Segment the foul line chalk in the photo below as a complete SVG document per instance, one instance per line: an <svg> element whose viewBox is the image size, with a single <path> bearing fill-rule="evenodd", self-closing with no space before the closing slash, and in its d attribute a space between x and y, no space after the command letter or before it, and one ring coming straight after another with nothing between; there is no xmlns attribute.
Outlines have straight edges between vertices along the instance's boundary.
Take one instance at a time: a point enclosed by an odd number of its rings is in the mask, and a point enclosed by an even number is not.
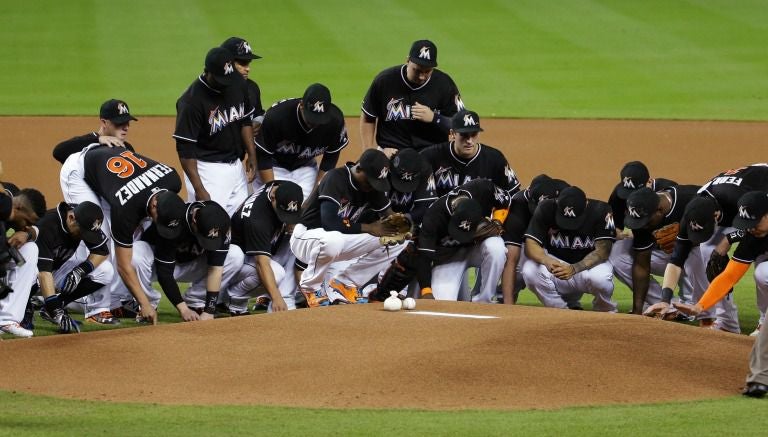
<svg viewBox="0 0 768 437"><path fill-rule="evenodd" d="M468 314L464 314L446 313L426 311L408 311L407 314L425 315L460 318L485 319L495 319L499 317L493 316L474 315Z"/></svg>

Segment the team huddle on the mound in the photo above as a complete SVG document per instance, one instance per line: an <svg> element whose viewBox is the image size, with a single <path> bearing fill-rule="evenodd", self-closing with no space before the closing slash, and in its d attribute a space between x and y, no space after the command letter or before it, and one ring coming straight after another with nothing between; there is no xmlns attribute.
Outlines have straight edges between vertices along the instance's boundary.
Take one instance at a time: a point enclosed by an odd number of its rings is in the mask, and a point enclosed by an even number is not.
<svg viewBox="0 0 768 437"><path fill-rule="evenodd" d="M178 195L183 180L174 169L143 154L125 141L132 116L125 101L109 100L101 107L99 131L65 141L56 146L53 156L62 163L60 182L65 201L54 209L11 225L20 231L10 242L16 247L38 246L36 251L25 249L26 265L15 269L14 293L0 303L3 330L27 337L32 295L43 296L41 315L65 332L79 331L67 310L83 310L86 321L111 325L129 315L154 324L160 295L151 285L155 279L185 321L212 319L215 314L248 315L252 299L270 311L385 300L392 290L417 298L512 304L525 286L548 307L581 309L582 295L591 293L593 310L615 312L614 276L633 290L633 313L675 319L697 318L703 326L740 333L737 311L728 292L754 261L761 325L768 305L768 268L764 261L768 247L768 164L756 164L722 172L700 187L652 177L641 162L626 163L608 202L587 198L580 188L542 173L524 189L502 152L479 141L481 126L478 114L465 108L456 83L437 67L437 47L427 39L413 43L405 64L385 69L375 77L363 99L359 130L364 151L357 161L336 165L349 140L342 112L332 102L330 90L322 84L311 84L300 98L283 99L264 111L258 85L248 78L251 60L259 58L244 39L232 37L206 54L204 71L177 100L175 139L188 196L186 204ZM183 296L177 282L192 283ZM727 259L730 245L738 243L732 260ZM473 266L475 280L467 280Z"/></svg>

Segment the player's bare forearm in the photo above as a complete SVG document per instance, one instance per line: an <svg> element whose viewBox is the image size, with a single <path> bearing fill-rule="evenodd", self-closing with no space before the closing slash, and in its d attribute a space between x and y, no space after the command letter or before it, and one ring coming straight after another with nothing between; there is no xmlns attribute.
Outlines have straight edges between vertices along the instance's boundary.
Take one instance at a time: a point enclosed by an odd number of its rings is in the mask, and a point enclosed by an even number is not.
<svg viewBox="0 0 768 437"><path fill-rule="evenodd" d="M259 176L261 180L262 183L265 184L274 180L274 173L272 168L268 168L270 169L258 170Z"/></svg>
<svg viewBox="0 0 768 437"><path fill-rule="evenodd" d="M264 255L256 255L256 266L258 274L263 286L273 300L277 297L281 297L270 262L271 258Z"/></svg>
<svg viewBox="0 0 768 437"><path fill-rule="evenodd" d="M38 273L38 277L40 288L41 293L44 298L52 296L55 292L55 286L53 276L51 272L44 272L42 271Z"/></svg>
<svg viewBox="0 0 768 437"><path fill-rule="evenodd" d="M95 254L91 253L90 255L89 253L88 259L94 267L94 269L96 268L107 259L107 255L103 255Z"/></svg>
<svg viewBox="0 0 768 437"><path fill-rule="evenodd" d="M503 304L514 304L514 290L517 272L516 271L517 265L519 261L520 251L520 246L507 246L507 255L504 269L502 273L501 281L503 300Z"/></svg>
<svg viewBox="0 0 768 437"><path fill-rule="evenodd" d="M589 253L580 261L574 264L574 268L577 273L582 271L591 269L591 268L608 260L612 246L612 240L599 240L595 242L595 249Z"/></svg>
<svg viewBox="0 0 768 437"><path fill-rule="evenodd" d="M132 264L132 248L128 248L117 246L115 246L115 252L118 274L132 295L143 308L150 306L150 303L142 288L135 268Z"/></svg>
<svg viewBox="0 0 768 437"><path fill-rule="evenodd" d="M206 287L207 291L212 292L219 292L221 287L222 278L223 272L223 266L209 266L208 268L206 280Z"/></svg>
<svg viewBox="0 0 768 437"><path fill-rule="evenodd" d="M650 271L651 249L635 252L632 269L633 289L633 314L642 314L643 308L648 291L650 279Z"/></svg>
<svg viewBox="0 0 768 437"><path fill-rule="evenodd" d="M530 238L526 238L525 245L525 253L527 257L531 260L540 264L544 264L548 266L554 261L551 257L549 257L544 249L537 241Z"/></svg>
<svg viewBox="0 0 768 437"><path fill-rule="evenodd" d="M197 159L189 158L180 158L180 162L183 170L186 175L190 181L193 187L196 191L201 190L205 190L198 172Z"/></svg>
<svg viewBox="0 0 768 437"><path fill-rule="evenodd" d="M378 146L375 141L376 123L376 119L370 121L368 117L365 113L362 113L360 119L360 124L361 144L363 150L371 148L375 148Z"/></svg>

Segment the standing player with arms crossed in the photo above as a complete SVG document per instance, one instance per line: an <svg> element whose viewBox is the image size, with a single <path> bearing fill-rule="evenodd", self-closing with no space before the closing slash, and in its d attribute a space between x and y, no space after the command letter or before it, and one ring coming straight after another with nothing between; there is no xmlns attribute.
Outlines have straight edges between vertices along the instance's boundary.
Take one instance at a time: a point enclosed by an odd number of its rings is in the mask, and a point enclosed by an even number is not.
<svg viewBox="0 0 768 437"><path fill-rule="evenodd" d="M200 200L212 200L218 202L230 215L240 206L247 196L247 184L255 176L255 156L251 118L253 111L244 93L243 78L233 69L234 56L226 49L219 47L209 50L205 60L205 72L197 78L177 101L176 129L173 135L181 164L184 170L189 201ZM247 151L247 158L245 170L241 161Z"/></svg>
<svg viewBox="0 0 768 437"><path fill-rule="evenodd" d="M450 117L464 108L458 88L452 79L445 73L437 69L437 48L433 42L426 40L418 40L413 43L405 64L386 69L375 77L363 100L360 127L363 149L379 147L390 157L397 149L410 148L420 149L446 140L450 126Z"/></svg>

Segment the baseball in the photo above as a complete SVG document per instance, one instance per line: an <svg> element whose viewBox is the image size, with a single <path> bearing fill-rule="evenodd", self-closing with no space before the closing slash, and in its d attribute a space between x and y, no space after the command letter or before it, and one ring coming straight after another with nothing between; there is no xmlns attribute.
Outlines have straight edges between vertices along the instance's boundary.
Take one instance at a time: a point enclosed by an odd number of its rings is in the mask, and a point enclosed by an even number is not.
<svg viewBox="0 0 768 437"><path fill-rule="evenodd" d="M411 310L415 309L416 305L416 303L415 299L411 297L407 297L403 302L402 305L403 309L407 310Z"/></svg>
<svg viewBox="0 0 768 437"><path fill-rule="evenodd" d="M402 302L397 296L397 291L390 291L391 296L384 301L384 309L387 311L399 311L402 307Z"/></svg>

